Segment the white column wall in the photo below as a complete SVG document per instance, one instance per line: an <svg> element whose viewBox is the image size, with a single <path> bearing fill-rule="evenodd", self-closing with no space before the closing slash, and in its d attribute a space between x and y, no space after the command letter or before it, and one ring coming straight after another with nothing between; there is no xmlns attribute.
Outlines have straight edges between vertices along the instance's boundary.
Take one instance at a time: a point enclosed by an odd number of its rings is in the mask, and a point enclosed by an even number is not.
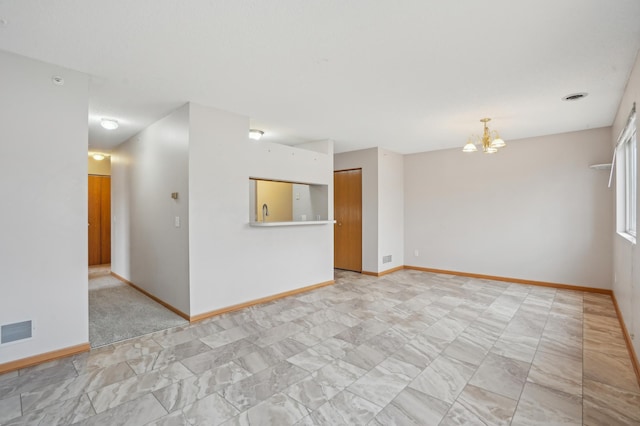
<svg viewBox="0 0 640 426"><path fill-rule="evenodd" d="M249 118L195 104L190 105L189 191L190 207L189 250L190 254L191 310L192 316L237 304L319 283L333 280L333 228L330 224L305 226L257 228L249 226L250 216L249 177L330 185L330 211L333 211L332 173L333 167L333 142L313 143L305 147L292 147L270 143L252 141L248 138Z"/></svg>
<svg viewBox="0 0 640 426"><path fill-rule="evenodd" d="M33 338L0 346L0 364L88 342L87 169L87 135L88 75L0 51L0 128L2 132L0 147L0 191L3 201L0 217L3 228L0 240L0 293L0 325L29 320L34 320ZM64 86L52 85L51 76L64 77Z"/></svg>
<svg viewBox="0 0 640 426"><path fill-rule="evenodd" d="M404 155L383 149L378 149L378 156L378 267L376 271L380 272L404 265ZM392 255L392 261L388 263L382 263L385 255Z"/></svg>

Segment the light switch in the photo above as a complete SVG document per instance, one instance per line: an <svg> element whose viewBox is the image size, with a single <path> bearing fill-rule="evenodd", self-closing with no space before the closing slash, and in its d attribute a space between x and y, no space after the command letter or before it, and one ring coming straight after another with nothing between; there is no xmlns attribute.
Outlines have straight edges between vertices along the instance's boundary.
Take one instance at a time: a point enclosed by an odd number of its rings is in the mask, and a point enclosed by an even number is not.
<svg viewBox="0 0 640 426"><path fill-rule="evenodd" d="M180 227L180 218L179 216L175 216L174 221L175 228L176 227Z"/></svg>

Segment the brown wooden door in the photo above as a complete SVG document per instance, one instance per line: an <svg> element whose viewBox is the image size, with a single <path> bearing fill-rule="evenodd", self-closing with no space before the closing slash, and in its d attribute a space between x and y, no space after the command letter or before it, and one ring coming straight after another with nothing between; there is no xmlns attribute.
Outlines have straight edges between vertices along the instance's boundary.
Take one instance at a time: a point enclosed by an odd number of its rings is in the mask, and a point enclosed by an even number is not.
<svg viewBox="0 0 640 426"><path fill-rule="evenodd" d="M110 176L96 176L90 175L88 179L88 265L109 264L111 252L110 239L111 230L110 223Z"/></svg>
<svg viewBox="0 0 640 426"><path fill-rule="evenodd" d="M362 272L362 169L334 171L334 217L336 221L334 228L334 268L349 270Z"/></svg>

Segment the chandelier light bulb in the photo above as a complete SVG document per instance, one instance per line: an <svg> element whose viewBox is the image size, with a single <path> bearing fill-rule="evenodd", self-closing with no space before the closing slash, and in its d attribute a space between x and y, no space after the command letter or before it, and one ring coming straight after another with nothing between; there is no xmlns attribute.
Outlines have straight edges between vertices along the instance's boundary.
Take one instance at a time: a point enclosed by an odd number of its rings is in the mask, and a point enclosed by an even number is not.
<svg viewBox="0 0 640 426"><path fill-rule="evenodd" d="M465 152L475 152L477 151L477 147L470 141L468 141L466 145L464 147L462 151Z"/></svg>
<svg viewBox="0 0 640 426"><path fill-rule="evenodd" d="M490 146L493 148L501 148L507 145L506 144L501 138L497 137L492 141Z"/></svg>

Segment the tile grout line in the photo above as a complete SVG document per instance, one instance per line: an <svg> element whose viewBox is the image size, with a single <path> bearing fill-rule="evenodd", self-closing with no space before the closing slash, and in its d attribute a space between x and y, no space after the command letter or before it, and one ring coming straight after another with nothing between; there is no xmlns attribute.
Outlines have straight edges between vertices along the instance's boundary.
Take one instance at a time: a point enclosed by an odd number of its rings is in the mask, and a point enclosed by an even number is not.
<svg viewBox="0 0 640 426"><path fill-rule="evenodd" d="M162 408L166 413L158 418L151 421L154 422L162 418L167 415L171 414L168 409L166 409L162 403L157 397L154 392L156 391L153 391L149 392Z"/></svg>
<svg viewBox="0 0 640 426"><path fill-rule="evenodd" d="M533 366L533 362L535 359L538 352L541 340L547 325L549 321L550 313L551 315L551 310L558 294L557 289L556 289L553 300L550 306L545 319L545 324L542 330L543 330L538 340L533 356L531 363L529 365L529 370L527 371L527 375L523 384L522 388L518 397L517 403L511 420L510 425L512 424L516 413L520 405L520 401L530 373Z"/></svg>
<svg viewBox="0 0 640 426"><path fill-rule="evenodd" d="M92 399L89 396L88 392L84 392L83 395L86 395L87 399L88 399L91 406L95 414L87 418L91 418L98 415L99 414L95 407L95 406Z"/></svg>
<svg viewBox="0 0 640 426"><path fill-rule="evenodd" d="M458 402L458 399L464 390L469 384L469 383L473 378L482 364L483 364L491 352L491 349L495 348L495 343L502 337L505 331L508 326L508 323L512 320L513 316L512 316L507 324L501 330L499 335L487 352L483 357L479 365L475 368L474 372L464 385L463 391L461 391L450 405L449 410L447 411L447 415L454 405L454 404ZM485 310L474 319L476 319L489 310L493 304L498 298L504 294L508 287L505 287L502 291ZM467 326L460 334L464 333L470 327L473 322ZM450 342L444 350L440 354L444 353L453 342ZM484 421L476 416L477 420L481 421L482 423L486 425ZM518 311L522 303L522 301L518 307ZM470 282L472 280L467 280L466 283ZM481 387L480 387L482 390L487 390ZM457 361L461 361L455 358ZM493 393L495 392L489 391ZM514 412L515 415L515 409ZM515 317L515 312L514 315ZM500 395L503 396L505 395ZM446 418L446 413L445 416Z"/></svg>

